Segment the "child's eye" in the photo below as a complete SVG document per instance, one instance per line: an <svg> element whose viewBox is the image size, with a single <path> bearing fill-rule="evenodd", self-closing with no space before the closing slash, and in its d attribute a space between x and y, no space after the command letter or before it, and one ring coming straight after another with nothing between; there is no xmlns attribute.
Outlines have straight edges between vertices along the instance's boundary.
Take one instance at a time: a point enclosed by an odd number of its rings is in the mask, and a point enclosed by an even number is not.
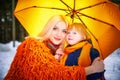
<svg viewBox="0 0 120 80"><path fill-rule="evenodd" d="M75 32L73 32L73 34L78 34Z"/></svg>

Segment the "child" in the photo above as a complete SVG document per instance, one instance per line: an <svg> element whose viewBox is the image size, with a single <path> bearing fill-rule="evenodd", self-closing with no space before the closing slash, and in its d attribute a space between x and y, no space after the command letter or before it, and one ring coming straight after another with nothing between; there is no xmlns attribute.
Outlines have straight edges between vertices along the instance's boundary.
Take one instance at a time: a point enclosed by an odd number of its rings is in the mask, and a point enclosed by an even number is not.
<svg viewBox="0 0 120 80"><path fill-rule="evenodd" d="M86 67L90 65L91 65L91 64L95 58L99 56L99 52L94 48L93 49L92 45L90 41L90 37L85 29L84 25L83 25L79 23L74 23L70 25L68 29L68 33L66 37L66 41L68 44L64 51L65 51L65 53L61 60L61 63L68 66L76 66L80 65ZM104 72L100 72L102 73L97 73L87 76L87 80L94 80L103 78Z"/></svg>

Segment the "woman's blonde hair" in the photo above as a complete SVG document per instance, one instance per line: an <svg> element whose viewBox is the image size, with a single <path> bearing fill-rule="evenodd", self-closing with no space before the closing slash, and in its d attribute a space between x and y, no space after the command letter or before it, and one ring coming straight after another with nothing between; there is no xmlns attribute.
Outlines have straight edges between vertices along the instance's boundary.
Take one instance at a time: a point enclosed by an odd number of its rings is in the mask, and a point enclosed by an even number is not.
<svg viewBox="0 0 120 80"><path fill-rule="evenodd" d="M80 33L78 34L81 34L85 40L89 40L90 38L90 36L87 31L85 27L82 23L72 23L71 25L70 23L68 30L70 30L74 28Z"/></svg>
<svg viewBox="0 0 120 80"><path fill-rule="evenodd" d="M68 22L66 18L64 17L66 16L61 15L57 15L52 17L51 17L47 23L46 24L44 28L38 36L38 38L39 36L42 41L43 41L49 38L52 31L55 26L58 22L63 22L67 25L65 26L68 26Z"/></svg>

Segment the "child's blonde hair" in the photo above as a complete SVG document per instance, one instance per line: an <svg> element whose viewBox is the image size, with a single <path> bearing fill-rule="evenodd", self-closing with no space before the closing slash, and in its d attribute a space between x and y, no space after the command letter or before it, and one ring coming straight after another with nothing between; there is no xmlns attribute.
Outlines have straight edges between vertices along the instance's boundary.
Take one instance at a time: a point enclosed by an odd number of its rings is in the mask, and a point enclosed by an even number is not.
<svg viewBox="0 0 120 80"><path fill-rule="evenodd" d="M90 36L87 31L84 25L80 23L72 23L71 25L70 23L68 30L70 30L74 28L78 31L78 33L82 35L84 39L85 40L89 40L90 38Z"/></svg>

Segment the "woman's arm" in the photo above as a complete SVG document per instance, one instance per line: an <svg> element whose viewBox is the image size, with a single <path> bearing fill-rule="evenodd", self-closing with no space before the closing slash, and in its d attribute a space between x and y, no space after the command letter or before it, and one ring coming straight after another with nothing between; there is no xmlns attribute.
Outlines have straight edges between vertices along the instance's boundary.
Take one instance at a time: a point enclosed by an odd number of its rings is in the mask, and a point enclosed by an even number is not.
<svg viewBox="0 0 120 80"><path fill-rule="evenodd" d="M101 61L99 57L98 57L96 58L95 59L92 64L92 65L85 68L86 74L87 75L93 74L94 73L103 72L104 70L104 64L102 59Z"/></svg>
<svg viewBox="0 0 120 80"><path fill-rule="evenodd" d="M33 79L40 80L49 80L47 79L54 80L59 80L57 79L64 80L74 80L78 79L81 80L85 80L86 78L85 69L83 67L77 66L70 67L61 65L54 57L50 52L48 48L47 48L45 44L42 43L38 40L30 38L27 39L18 47L17 52L12 63L7 75L6 76L4 79L5 80L35 80Z"/></svg>
<svg viewBox="0 0 120 80"><path fill-rule="evenodd" d="M59 80L57 79L64 80L77 80L77 79L81 80L85 80L86 78L86 74L88 75L93 73L98 72L95 65L99 65L95 63L95 62L99 62L97 60L93 63L93 65L84 69L83 67L79 66L74 66L70 67L61 65L54 57L50 52L48 48L42 43L38 40L30 38L31 39L27 39L18 47L17 52L12 63L7 75L6 76L4 79L5 80L35 80L33 79L40 80L49 80L47 79L54 80Z"/></svg>

